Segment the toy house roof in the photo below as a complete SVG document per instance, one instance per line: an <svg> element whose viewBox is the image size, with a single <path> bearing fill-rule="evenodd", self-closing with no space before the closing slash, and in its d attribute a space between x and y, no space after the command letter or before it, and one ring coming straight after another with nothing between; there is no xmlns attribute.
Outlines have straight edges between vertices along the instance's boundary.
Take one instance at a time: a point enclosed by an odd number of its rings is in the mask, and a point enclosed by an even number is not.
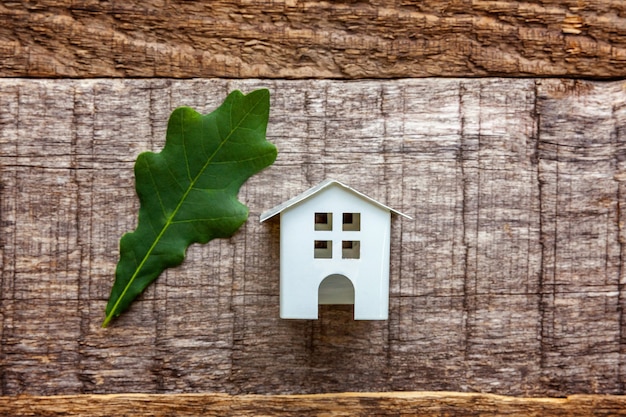
<svg viewBox="0 0 626 417"><path fill-rule="evenodd" d="M413 219L411 217L405 214L387 206L348 186L338 181L330 179L328 179L307 190L295 197L262 213L260 217L260 221L263 222L271 218L285 210L297 204L310 198L319 192L333 185L337 185L348 191L353 193L360 197L371 204L390 211L391 212L400 215L409 219Z"/></svg>

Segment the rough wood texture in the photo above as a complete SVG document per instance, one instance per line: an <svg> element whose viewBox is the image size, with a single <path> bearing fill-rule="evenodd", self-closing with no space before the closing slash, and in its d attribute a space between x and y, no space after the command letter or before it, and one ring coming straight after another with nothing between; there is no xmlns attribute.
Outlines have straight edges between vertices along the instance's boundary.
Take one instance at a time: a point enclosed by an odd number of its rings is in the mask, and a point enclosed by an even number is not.
<svg viewBox="0 0 626 417"><path fill-rule="evenodd" d="M450 417L457 416L479 416L486 415L539 417L626 416L626 398L613 396L576 395L561 399L547 398L515 398L484 394L468 394L445 392L406 392L402 393L348 393L315 395L265 396L253 395L231 396L223 394L190 394L168 395L123 394L117 395L88 395L41 397L22 396L16 397L0 397L0 413L16 417L25 416L51 417L56 416L131 416L135 417L188 416L244 417L249 416L331 416L335 417L374 416Z"/></svg>
<svg viewBox="0 0 626 417"><path fill-rule="evenodd" d="M0 8L0 76L69 77L178 77L377 78L444 76L483 76L490 75L525 76L626 77L626 2L619 0L540 0L468 1L428 0L409 2L400 0L366 2L354 0L322 2L303 0L215 0L204 2L169 0L139 1L48 0L44 1L2 2Z"/></svg>
<svg viewBox="0 0 626 417"><path fill-rule="evenodd" d="M30 394L207 392L274 394L367 391L439 390L558 396L579 393L623 394L626 381L626 341L624 275L626 148L626 84L555 80L445 79L343 82L337 81L117 80L42 80L0 79L0 241L2 276L0 287L0 395ZM268 138L280 148L276 164L248 182L239 196L251 209L250 219L233 238L190 247L185 264L164 274L129 311L105 330L99 328L112 282L120 235L134 227L137 208L132 167L138 152L162 148L168 115L179 104L210 112L235 87L246 91L263 86L272 90L272 110ZM415 218L414 222L396 217L392 227L390 320L381 322L352 322L350 307L325 306L318 321L290 321L278 319L278 223L259 223L258 214L331 176Z"/></svg>

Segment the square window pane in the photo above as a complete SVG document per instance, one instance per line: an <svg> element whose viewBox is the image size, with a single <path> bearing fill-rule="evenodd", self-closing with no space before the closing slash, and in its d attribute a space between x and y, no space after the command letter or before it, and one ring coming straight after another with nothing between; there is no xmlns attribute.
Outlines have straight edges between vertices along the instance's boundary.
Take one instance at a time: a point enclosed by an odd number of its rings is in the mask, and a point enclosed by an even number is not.
<svg viewBox="0 0 626 417"><path fill-rule="evenodd" d="M315 220L315 229L313 230L332 230L332 213L315 213L314 222Z"/></svg>
<svg viewBox="0 0 626 417"><path fill-rule="evenodd" d="M360 231L360 213L343 213L342 224L342 231Z"/></svg>
<svg viewBox="0 0 626 417"><path fill-rule="evenodd" d="M324 259L328 259L332 258L332 241L328 240L314 240L314 258Z"/></svg>
<svg viewBox="0 0 626 417"><path fill-rule="evenodd" d="M360 259L360 241L342 241L342 259Z"/></svg>

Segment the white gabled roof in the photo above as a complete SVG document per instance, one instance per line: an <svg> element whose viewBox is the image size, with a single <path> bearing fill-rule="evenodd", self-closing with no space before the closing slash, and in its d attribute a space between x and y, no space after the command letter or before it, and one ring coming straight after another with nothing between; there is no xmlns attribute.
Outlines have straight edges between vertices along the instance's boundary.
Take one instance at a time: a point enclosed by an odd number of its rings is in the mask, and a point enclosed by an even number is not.
<svg viewBox="0 0 626 417"><path fill-rule="evenodd" d="M389 207L342 183L338 181L330 179L327 179L318 184L295 197L262 213L260 217L260 222L263 222L271 218L292 206L309 198L326 188L334 184L339 186L361 197L372 204L409 219L413 219L411 217L403 213Z"/></svg>

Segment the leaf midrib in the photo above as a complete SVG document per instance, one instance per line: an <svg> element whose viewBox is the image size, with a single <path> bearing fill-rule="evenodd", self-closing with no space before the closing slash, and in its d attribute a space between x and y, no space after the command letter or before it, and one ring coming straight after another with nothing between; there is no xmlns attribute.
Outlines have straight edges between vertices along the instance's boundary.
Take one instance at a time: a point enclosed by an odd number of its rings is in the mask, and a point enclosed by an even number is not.
<svg viewBox="0 0 626 417"><path fill-rule="evenodd" d="M260 98L244 116L236 126L232 128L227 136L221 141L219 145L210 156L202 168L190 183L176 207L167 219L160 232L155 239L147 252L124 288L110 312L105 318L102 327L106 327L114 316L116 311L123 299L129 289L147 261L153 251L171 224L176 224L173 220L186 199L191 190L195 188L195 184L210 164L214 158L224 145L249 116L262 100ZM186 146L183 138L183 144L186 164L188 169L188 160L186 150ZM232 104L229 115L232 120Z"/></svg>

